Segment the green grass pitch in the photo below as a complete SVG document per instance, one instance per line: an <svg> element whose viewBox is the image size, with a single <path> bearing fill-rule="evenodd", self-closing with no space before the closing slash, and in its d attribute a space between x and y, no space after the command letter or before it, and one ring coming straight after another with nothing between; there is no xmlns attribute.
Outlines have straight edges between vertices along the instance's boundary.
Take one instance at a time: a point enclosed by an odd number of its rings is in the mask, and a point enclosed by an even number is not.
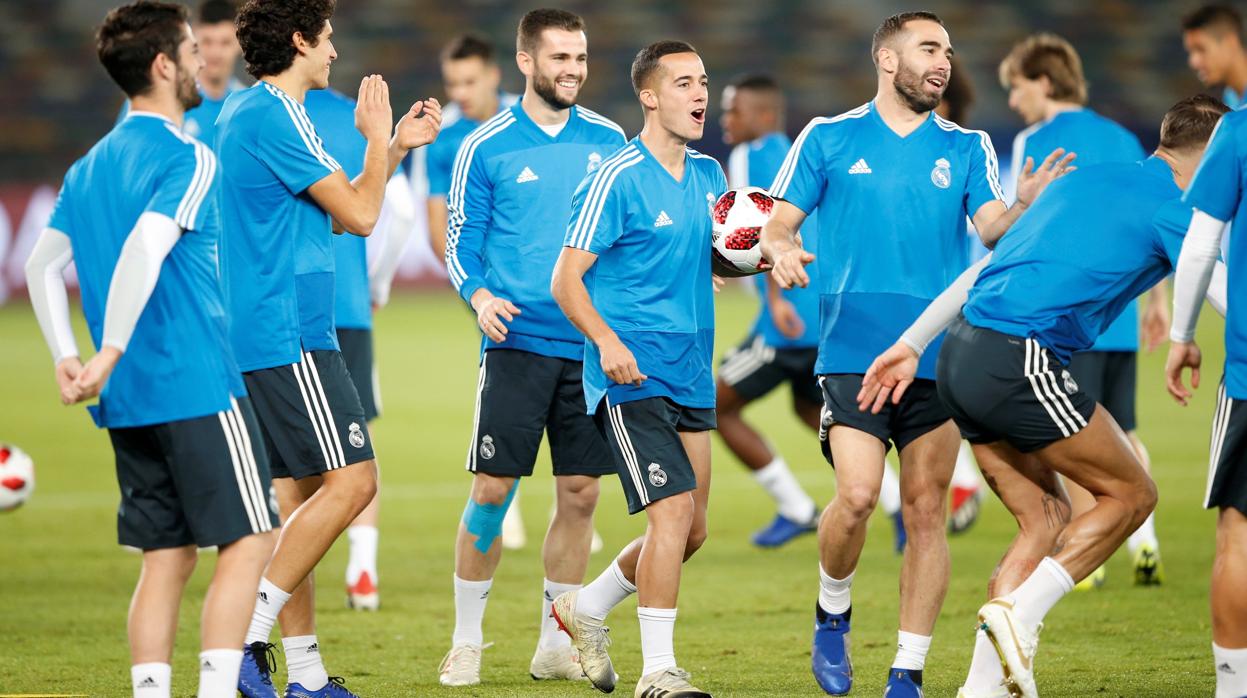
<svg viewBox="0 0 1247 698"><path fill-rule="evenodd" d="M400 296L376 318L385 415L373 427L382 473L381 612L372 615L344 609L345 541L339 541L319 567L318 632L329 672L347 676L349 687L364 696L590 696L587 684L536 683L526 673L537 636L541 584L540 541L553 495L548 466L520 488L530 546L504 555L486 615L482 686L447 690L437 684L437 666L449 644L453 624L452 541L470 482L463 470L476 384L477 337L472 318L449 292ZM117 493L108 441L81 408L60 407L46 350L27 304L19 298L0 310L0 438L27 449L37 464L37 490L26 507L0 516L0 693L48 693L129 696L125 616L140 560L114 543ZM1168 579L1164 588L1134 589L1124 551L1110 562L1107 584L1100 592L1070 595L1049 615L1038 660L1037 678L1044 698L1099 696L1209 696L1214 690L1206 587L1214 546L1214 514L1202 510L1210 421L1222 352L1220 319L1207 310L1201 333L1208 369L1194 405L1183 410L1166 396L1161 375L1163 352L1141 358L1139 430L1150 450L1160 491L1158 527ZM773 516L771 503L716 439L709 542L684 570L676 655L700 685L718 696L818 696L809 668L809 646L817 588L815 540L808 536L776 552L752 549L747 536ZM970 659L975 611L984 600L986 580L1015 530L1013 521L992 497L973 530L951 541L953 576L925 673L927 696L954 696ZM857 680L853 695L880 696L894 650L899 558L892 553L890 523L876 515L857 574L852 645ZM807 488L823 504L834 494L834 475L819 455L814 437L792 418L785 389L752 407L749 415L779 447ZM175 696L195 692L198 613L215 556L205 552L185 598L174 660ZM597 522L607 547L591 559L589 575L597 574L623 544L644 530L644 517L628 517L617 481L605 479ZM630 695L641 664L634 600L612 614L613 657L621 677L618 695ZM731 288L719 296L719 352L741 339L753 319L754 299Z"/></svg>

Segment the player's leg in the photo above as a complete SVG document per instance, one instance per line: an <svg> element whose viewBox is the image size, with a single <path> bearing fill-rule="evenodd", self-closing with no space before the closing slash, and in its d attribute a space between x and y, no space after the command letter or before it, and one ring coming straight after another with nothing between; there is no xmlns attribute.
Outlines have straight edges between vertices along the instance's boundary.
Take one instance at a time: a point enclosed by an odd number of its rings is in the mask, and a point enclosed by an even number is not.
<svg viewBox="0 0 1247 698"><path fill-rule="evenodd" d="M981 508L983 493L983 484L978 467L975 462L972 448L969 443L963 442L960 447L951 482L951 507L948 525L950 533L955 535L965 532L977 521Z"/></svg>
<svg viewBox="0 0 1247 698"><path fill-rule="evenodd" d="M1110 352L1092 350L1080 352L1073 355L1068 366L1068 371L1080 390L1084 392L1090 399L1107 407L1106 397L1109 393L1110 382L1108 373ZM1072 517L1080 516L1089 511L1095 506L1095 497L1083 487L1072 481L1067 480L1063 483L1069 495L1072 507ZM1106 580L1107 570L1106 565L1101 565L1074 586L1077 591L1090 591L1102 587ZM1109 411L1116 418L1116 413Z"/></svg>
<svg viewBox="0 0 1247 698"><path fill-rule="evenodd" d="M1223 382L1218 392L1217 408L1213 421L1209 473L1204 506L1219 509L1217 529L1216 550L1211 578L1211 600L1213 651L1216 670L1217 698L1239 698L1247 693L1247 603L1242 590L1247 581L1247 495L1247 429L1243 423L1247 416L1241 402L1227 396Z"/></svg>
<svg viewBox="0 0 1247 698"><path fill-rule="evenodd" d="M907 538L902 511L901 486L901 480L897 473L899 467L898 463L893 462L893 458L890 454L885 460L880 489L878 506L891 521L894 537L894 550L898 555L903 553L907 542Z"/></svg>
<svg viewBox="0 0 1247 698"><path fill-rule="evenodd" d="M278 623L281 631L283 655L286 663L288 684L297 684L304 687L325 686L329 677L324 666L316 631L315 618L315 574L313 570L294 590L278 615ZM299 480L287 477L273 479L273 487L283 523L324 484L322 476L310 476Z"/></svg>
<svg viewBox="0 0 1247 698"><path fill-rule="evenodd" d="M379 492L347 529L349 548L348 564L346 568L347 606L357 610L377 610L379 606L377 556L379 533ZM338 328L337 333L342 356L360 399L369 426L379 416L380 404L372 331L368 329L350 329Z"/></svg>
<svg viewBox="0 0 1247 698"><path fill-rule="evenodd" d="M169 698L171 682L171 660L180 604L184 588L196 565L197 553L194 544L180 547L144 550L142 568L130 605L127 626L131 655L131 675L135 698Z"/></svg>

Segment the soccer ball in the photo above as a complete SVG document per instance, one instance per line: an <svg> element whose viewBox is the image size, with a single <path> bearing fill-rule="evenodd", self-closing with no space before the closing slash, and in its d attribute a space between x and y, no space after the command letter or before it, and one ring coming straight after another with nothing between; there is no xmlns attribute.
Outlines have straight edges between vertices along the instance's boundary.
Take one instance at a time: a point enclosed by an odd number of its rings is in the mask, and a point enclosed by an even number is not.
<svg viewBox="0 0 1247 698"><path fill-rule="evenodd" d="M715 203L712 210L713 231L712 236L712 256L715 272L721 276L744 276L760 273L759 265L765 261L762 257L760 239L762 228L772 216L775 200L764 190L757 187L744 187L725 192Z"/></svg>
<svg viewBox="0 0 1247 698"><path fill-rule="evenodd" d="M35 485L33 462L25 452L13 445L0 443L0 512L14 509L20 506L30 497Z"/></svg>

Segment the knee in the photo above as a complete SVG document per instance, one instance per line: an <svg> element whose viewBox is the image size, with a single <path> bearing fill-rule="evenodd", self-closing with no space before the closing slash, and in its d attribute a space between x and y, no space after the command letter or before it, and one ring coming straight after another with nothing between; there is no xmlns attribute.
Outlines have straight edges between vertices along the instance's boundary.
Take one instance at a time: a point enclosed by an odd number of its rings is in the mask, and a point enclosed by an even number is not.
<svg viewBox="0 0 1247 698"><path fill-rule="evenodd" d="M600 489L598 478L582 477L573 478L560 478L560 480L568 479L577 481L564 484L560 482L558 497L558 515L568 515L581 519L590 518L593 514L599 497Z"/></svg>
<svg viewBox="0 0 1247 698"><path fill-rule="evenodd" d="M708 535L708 531L704 521L700 525L696 524L691 528L687 539L684 557L686 561L692 557L706 542Z"/></svg>
<svg viewBox="0 0 1247 698"><path fill-rule="evenodd" d="M1154 510L1158 500L1158 492L1154 481L1148 476L1135 490L1130 503L1132 527L1136 528L1141 525Z"/></svg>
<svg viewBox="0 0 1247 698"><path fill-rule="evenodd" d="M860 485L849 485L838 491L836 498L844 514L855 522L864 522L874 510L878 499L878 491L868 486Z"/></svg>
<svg viewBox="0 0 1247 698"><path fill-rule="evenodd" d="M902 502L902 514L907 527L912 527L917 530L935 527L943 531L946 516L945 501L946 493L939 487L932 486L920 488L920 494L905 497Z"/></svg>
<svg viewBox="0 0 1247 698"><path fill-rule="evenodd" d="M183 584L190 578L194 571L198 557L197 552L194 546L186 546L182 548L154 551L145 555L143 567L145 572Z"/></svg>
<svg viewBox="0 0 1247 698"><path fill-rule="evenodd" d="M474 480L470 499L480 505L501 506L509 502L512 490L518 485L517 479L509 478L503 478L484 475L477 475Z"/></svg>
<svg viewBox="0 0 1247 698"><path fill-rule="evenodd" d="M346 482L346 492L353 503L361 510L366 507L377 494L377 481L375 463L369 462L366 467L363 467Z"/></svg>

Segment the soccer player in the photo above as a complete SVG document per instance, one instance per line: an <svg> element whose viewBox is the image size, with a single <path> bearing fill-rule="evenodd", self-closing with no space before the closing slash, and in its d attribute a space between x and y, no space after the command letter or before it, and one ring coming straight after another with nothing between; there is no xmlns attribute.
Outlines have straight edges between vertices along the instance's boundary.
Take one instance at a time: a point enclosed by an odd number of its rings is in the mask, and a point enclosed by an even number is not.
<svg viewBox="0 0 1247 698"><path fill-rule="evenodd" d="M985 244L991 247L1068 161L1055 151L1037 171L1024 170L1017 204L1007 209L998 183L997 162L989 137L933 115L949 78L952 47L939 17L924 11L889 16L875 32L871 49L879 80L875 100L834 118L815 118L796 140L770 191L781 200L762 234L763 256L775 264L772 274L781 287L809 285L806 264L817 263L821 311L818 371L825 399L820 434L824 453L836 469L837 494L820 519L820 587L811 668L819 685L833 696L848 693L853 680L846 639L850 629L852 580L865 539L867 518L877 502L886 451L895 444L900 454L902 513L908 539L902 564L899 647L888 681L890 696L917 696L934 625L947 587L949 570L945 515L949 483L961 439L935 392L933 361L923 362L919 383L904 401L875 416L858 412L855 399L868 364L967 266L966 223L968 215ZM836 251L817 258L802 248L796 235L807 215L817 211L817 229L804 229L803 238L818 237L817 249Z"/></svg>
<svg viewBox="0 0 1247 698"><path fill-rule="evenodd" d="M277 519L268 506L269 467L254 413L229 346L215 263L219 231L217 161L208 147L182 132L183 114L201 101L194 80L203 64L183 6L142 0L111 10L97 33L97 55L111 77L133 102L128 115L68 171L49 224L39 237L26 266L31 301L55 362L62 403L71 404L99 396L99 405L90 408L97 425L110 431L122 500L117 519L119 543L143 550L142 570L127 618L135 698L169 698L171 661L181 596L197 560L196 546L218 546L219 554L202 613L199 697L233 697L242 657L241 646L262 570L272 550ZM79 360L62 272L73 261L76 265L83 309L97 354L84 366Z"/></svg>
<svg viewBox="0 0 1247 698"><path fill-rule="evenodd" d="M644 113L644 130L577 188L564 248L555 270L552 291L564 313L584 335L584 403L608 436L631 514L646 512L646 534L627 545L594 583L556 599L555 615L574 641L587 676L600 691L611 692L616 682L603 623L608 612L631 593L637 593L644 664L634 697L707 698L711 695L690 685L690 674L677 666L673 643L682 564L705 543L711 468L710 430L715 428L715 388L712 370L714 305L710 255L712 224L709 211L728 185L718 162L686 146L702 137L709 96L706 71L696 49L683 41L659 41L639 51L632 65L631 79Z"/></svg>
<svg viewBox="0 0 1247 698"><path fill-rule="evenodd" d="M454 579L456 618L452 647L440 667L440 683L453 686L479 684L483 617L494 573L499 563L501 522L521 478L532 474L543 433L548 437L556 485L556 512L545 538L542 554L545 570L540 635L529 673L536 679L583 679L568 638L560 633L549 607L555 596L580 587L587 566L600 476L614 472L611 454L602 436L585 411L582 383L583 340L552 299L549 280L561 247L576 185L624 142L623 130L611 121L575 103L587 75L587 43L583 19L563 10L539 9L525 14L518 27L516 61L527 82L523 100L485 122L465 139L456 158L448 200L447 269L453 286L475 312L483 336L476 409L466 467L472 475L471 489L457 534Z"/></svg>
<svg viewBox="0 0 1247 698"><path fill-rule="evenodd" d="M1188 64L1205 87L1222 87L1222 100L1231 109L1241 108L1247 98L1247 50L1244 45L1242 17L1235 8L1227 4L1211 4L1199 8L1185 16L1182 21L1183 43L1188 55Z"/></svg>
<svg viewBox="0 0 1247 698"><path fill-rule="evenodd" d="M1141 163L1104 163L1083 168L1052 184L985 259L965 272L869 369L858 397L860 408L875 411L903 400L929 343L951 323L938 358L937 390L975 449L977 459L999 497L1019 522L1019 531L989 582L990 601L978 611L980 630L969 677L958 695L964 698L1037 697L1032 667L1043 617L1079 580L1094 572L1147 517L1156 503L1156 488L1112 414L1082 391L1067 368L1073 353L1088 349L1129 303L1171 272L1193 213L1180 194L1193 175L1214 125L1227 107L1207 95L1183 100L1165 114L1158 151ZM1089 490L1097 498L1093 509L1074 518L1057 474ZM1225 285L1208 297L1224 309Z"/></svg>
<svg viewBox="0 0 1247 698"><path fill-rule="evenodd" d="M818 341L818 295L815 290L799 288L781 292L767 274L756 276L756 288L761 300L759 314L748 337L725 357L718 371L716 411L719 434L733 454L752 471L753 477L775 501L778 511L773 521L753 536L754 545L776 548L801 534L816 531L819 509L794 476L782 456L775 453L771 445L743 418L743 408L787 381L791 386L793 411L813 430L818 430L821 393L813 373ZM769 187L792 142L782 132L784 122L784 97L776 80L761 74L740 76L725 87L721 96L723 140L734 147L727 162L729 187Z"/></svg>
<svg viewBox="0 0 1247 698"><path fill-rule="evenodd" d="M1105 162L1136 162L1144 158L1144 150L1132 132L1087 108L1087 86L1080 57L1072 45L1060 37L1047 33L1033 35L1016 44L999 66L999 80L1009 94L1009 107L1025 120L1027 127L1017 135L1013 147L1014 179L1026 158L1036 160L1057 147L1077 153L1080 167ZM1133 300L1089 350L1074 354L1069 365L1070 374L1090 399L1103 405L1127 435L1146 471L1151 469L1148 454L1136 431L1135 394L1139 340L1139 309ZM1163 577L1153 515L1126 541L1135 571L1135 584L1144 585L1160 584ZM1149 344L1152 348L1163 341L1168 322L1167 296L1162 283L1150 292L1144 323L1150 330ZM1091 509L1095 502L1089 493L1075 484L1067 483L1075 517ZM1079 585L1088 589L1103 585L1105 570L1102 566Z"/></svg>
<svg viewBox="0 0 1247 698"><path fill-rule="evenodd" d="M379 215L387 180L409 150L435 139L441 112L435 99L415 103L394 127L387 86L381 76L367 76L361 83L354 121L367 142L361 174L351 181L325 149L302 104L308 90L326 88L330 66L337 56L331 40L334 0L249 0L238 15L238 35L250 73L260 82L230 97L218 121L217 147L222 169L221 197L223 224L220 267L230 318L231 340L269 448L278 499L287 503L280 540L260 582L255 610L247 636L239 688L247 696L274 696L267 653L270 632L280 612L335 539L371 500L376 492L376 468L364 410L339 349L334 324L334 261L332 229L369 235ZM326 676L315 635L287 636L286 655L299 657L299 666L293 667L287 695L344 696L350 693Z"/></svg>
<svg viewBox="0 0 1247 698"><path fill-rule="evenodd" d="M1247 608L1242 591L1247 581L1247 474L1243 420L1243 402L1247 397L1244 350L1243 300L1235 300L1229 309L1225 334L1226 359L1213 425L1209 476L1204 505L1218 510L1215 558L1211 578L1212 636L1217 698L1239 698L1247 694ZM1217 260L1224 228L1231 220L1237 230L1247 230L1247 210L1242 205L1242 177L1247 168L1243 153L1247 153L1247 115L1240 111L1223 116L1184 200L1195 209L1177 266L1171 346L1166 366L1168 390L1184 405L1191 393L1183 384L1182 370L1191 367L1192 389L1198 387L1201 353L1193 335L1206 287L1223 285ZM1241 272L1246 247L1241 237L1230 236L1228 263L1240 279L1231 281L1230 291L1242 299Z"/></svg>

